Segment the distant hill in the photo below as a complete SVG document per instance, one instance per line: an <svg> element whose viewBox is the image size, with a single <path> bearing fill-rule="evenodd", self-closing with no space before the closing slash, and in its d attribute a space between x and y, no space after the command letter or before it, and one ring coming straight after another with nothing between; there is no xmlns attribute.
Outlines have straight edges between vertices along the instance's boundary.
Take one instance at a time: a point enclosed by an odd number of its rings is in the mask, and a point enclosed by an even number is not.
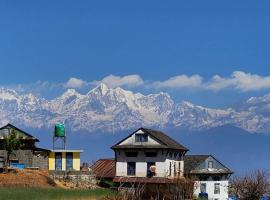
<svg viewBox="0 0 270 200"><path fill-rule="evenodd" d="M234 171L238 173L244 173L251 170L262 169L270 169L269 153L270 151L270 136L261 134L251 134L245 130L229 125L219 127L197 132L187 132L183 131L175 132L172 131L172 136L187 146L190 150L189 154L211 154L215 156L219 159L230 168Z"/></svg>

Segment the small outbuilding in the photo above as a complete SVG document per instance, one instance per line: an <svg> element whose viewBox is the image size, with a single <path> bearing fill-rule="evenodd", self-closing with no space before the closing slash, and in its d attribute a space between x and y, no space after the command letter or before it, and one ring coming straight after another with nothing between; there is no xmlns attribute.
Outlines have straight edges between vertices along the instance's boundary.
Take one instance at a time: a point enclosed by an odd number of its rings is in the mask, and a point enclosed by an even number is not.
<svg viewBox="0 0 270 200"><path fill-rule="evenodd" d="M49 150L37 147L38 139L32 135L31 135L23 130L20 129L11 124L8 124L0 128L0 171L4 164L7 158L7 152L3 146L4 138L9 135L13 132L15 132L19 139L21 143L22 147L21 149L13 151L11 155L10 156L10 166L13 167L22 169L25 168L31 168L48 169L48 155L50 151Z"/></svg>
<svg viewBox="0 0 270 200"><path fill-rule="evenodd" d="M60 150L51 150L51 152L49 154L49 170L52 171L80 171L80 156L83 151L81 150L68 150L62 149Z"/></svg>

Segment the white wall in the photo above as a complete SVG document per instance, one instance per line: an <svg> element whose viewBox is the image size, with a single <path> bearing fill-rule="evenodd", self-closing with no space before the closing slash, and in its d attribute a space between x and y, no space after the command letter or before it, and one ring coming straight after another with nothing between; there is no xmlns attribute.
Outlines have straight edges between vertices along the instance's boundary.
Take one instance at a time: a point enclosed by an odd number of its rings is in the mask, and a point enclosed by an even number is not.
<svg viewBox="0 0 270 200"><path fill-rule="evenodd" d="M116 152L116 176L127 176L127 162L136 162L136 177L146 177L147 175L147 162L155 162L156 164L156 177L169 177L169 172L170 163L172 163L171 166L171 175L170 177L174 177L174 163L176 163L176 176L178 176L179 172L179 164L180 166L180 176L183 176L184 165L184 161L181 161L180 158L168 158L166 150L158 150L157 156L155 157L146 157L144 151L142 150L138 151L138 153L137 157L126 157L125 151L123 150L121 151Z"/></svg>
<svg viewBox="0 0 270 200"><path fill-rule="evenodd" d="M167 158L165 162L166 168L166 173L169 178L170 175L170 177L174 177L183 176L184 172L184 161L175 160L171 158ZM170 169L171 171L171 176L170 174ZM175 170L176 170L176 174L175 175ZM176 169L174 169L174 165L175 167ZM180 164L180 168L179 166ZM171 162L171 165L170 164ZM171 167L171 170L170 168Z"/></svg>
<svg viewBox="0 0 270 200"><path fill-rule="evenodd" d="M200 190L200 184L202 183L206 183L206 191L208 194L208 196L209 200L213 200L217 199L220 200L227 200L228 198L228 188L229 184L228 180L223 180L225 181L197 181L195 182L194 191L194 195L198 196L201 191ZM215 183L219 183L220 185L220 194L214 194L214 187Z"/></svg>

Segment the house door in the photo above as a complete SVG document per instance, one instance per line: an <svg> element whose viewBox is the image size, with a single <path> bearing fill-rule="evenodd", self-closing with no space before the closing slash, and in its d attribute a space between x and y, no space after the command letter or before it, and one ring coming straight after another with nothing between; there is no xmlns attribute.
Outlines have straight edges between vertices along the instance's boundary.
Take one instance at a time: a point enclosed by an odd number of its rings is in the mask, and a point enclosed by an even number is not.
<svg viewBox="0 0 270 200"><path fill-rule="evenodd" d="M127 165L127 175L130 176L135 176L136 172L136 163L134 162L128 162Z"/></svg>
<svg viewBox="0 0 270 200"><path fill-rule="evenodd" d="M66 170L73 170L73 153L66 153Z"/></svg>
<svg viewBox="0 0 270 200"><path fill-rule="evenodd" d="M155 162L148 162L147 165L147 177L151 177L155 176L155 164L156 166Z"/></svg>
<svg viewBox="0 0 270 200"><path fill-rule="evenodd" d="M4 166L4 160L5 162L4 157L0 157L0 168L3 168Z"/></svg>
<svg viewBox="0 0 270 200"><path fill-rule="evenodd" d="M55 153L55 170L62 171L62 153Z"/></svg>

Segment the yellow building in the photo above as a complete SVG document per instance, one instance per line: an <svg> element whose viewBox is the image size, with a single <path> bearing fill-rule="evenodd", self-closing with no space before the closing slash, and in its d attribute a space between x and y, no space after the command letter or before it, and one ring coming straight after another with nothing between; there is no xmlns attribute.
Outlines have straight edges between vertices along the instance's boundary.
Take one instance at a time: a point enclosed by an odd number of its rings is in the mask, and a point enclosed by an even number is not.
<svg viewBox="0 0 270 200"><path fill-rule="evenodd" d="M49 170L58 171L80 171L80 154L84 151L80 150L51 150L51 152L49 154Z"/></svg>

